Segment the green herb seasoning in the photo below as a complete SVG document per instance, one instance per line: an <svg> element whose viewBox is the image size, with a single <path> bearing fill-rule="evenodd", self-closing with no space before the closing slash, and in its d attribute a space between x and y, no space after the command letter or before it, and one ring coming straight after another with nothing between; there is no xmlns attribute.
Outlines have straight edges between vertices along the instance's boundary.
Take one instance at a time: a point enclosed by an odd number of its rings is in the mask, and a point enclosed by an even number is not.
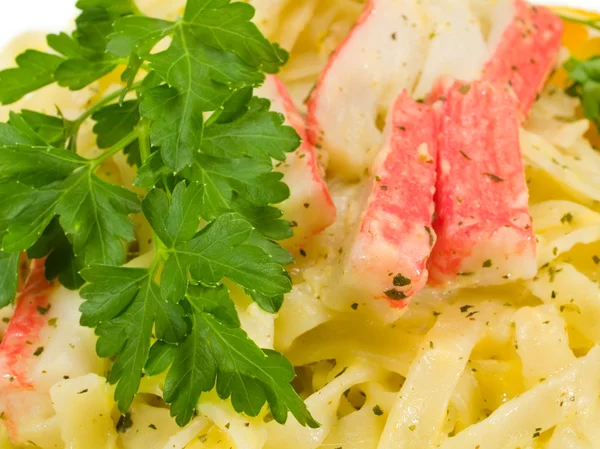
<svg viewBox="0 0 600 449"><path fill-rule="evenodd" d="M562 224L571 224L573 221L573 215L569 212L562 216L560 221L561 221Z"/></svg>
<svg viewBox="0 0 600 449"><path fill-rule="evenodd" d="M504 181L504 179L494 174L485 172L484 175L496 183L499 183Z"/></svg>
<svg viewBox="0 0 600 449"><path fill-rule="evenodd" d="M120 417L116 425L116 429L118 433L126 433L133 425L133 421L132 421L130 413L126 413L126 414L120 416Z"/></svg>
<svg viewBox="0 0 600 449"><path fill-rule="evenodd" d="M461 94L465 95L470 92L470 91L472 87L470 84L464 84L460 86L459 91Z"/></svg>
<svg viewBox="0 0 600 449"><path fill-rule="evenodd" d="M408 278L403 276L402 274L398 273L395 277L394 275L393 282L394 286L407 286L411 284L411 280Z"/></svg>
<svg viewBox="0 0 600 449"><path fill-rule="evenodd" d="M40 356L43 352L45 347L41 346L34 351L33 355L36 356Z"/></svg>
<svg viewBox="0 0 600 449"><path fill-rule="evenodd" d="M384 292L385 295L390 299L396 301L402 300L408 297L406 295L404 292L396 289L389 289Z"/></svg>

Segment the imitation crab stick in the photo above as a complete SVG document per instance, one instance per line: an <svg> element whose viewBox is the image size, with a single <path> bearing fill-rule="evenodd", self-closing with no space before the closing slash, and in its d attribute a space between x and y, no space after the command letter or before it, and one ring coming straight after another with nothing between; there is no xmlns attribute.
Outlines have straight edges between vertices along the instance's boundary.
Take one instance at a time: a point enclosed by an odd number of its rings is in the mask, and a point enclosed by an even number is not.
<svg viewBox="0 0 600 449"><path fill-rule="evenodd" d="M53 285L46 281L44 274L44 265L43 260L35 260L32 265L30 274L18 297L15 312L0 346L0 403L2 407L5 419L5 424L14 442L19 440L18 431L22 424L21 417L33 412L39 401L39 394L35 389L29 374L30 363L37 349L33 344L39 340L39 334L46 324L48 319L42 311L48 311L49 297L53 289Z"/></svg>
<svg viewBox="0 0 600 449"><path fill-rule="evenodd" d="M329 156L330 170L346 178L359 178L372 163L381 145L382 133L378 127L395 97L404 89L412 89L417 80L425 59L428 40L425 32L425 20L419 4L411 0L370 0L357 23L341 46L333 53L308 101L308 138L313 145L322 146Z"/></svg>
<svg viewBox="0 0 600 449"><path fill-rule="evenodd" d="M457 82L446 92L445 100L436 104L440 119L438 174L436 193L436 219L434 226L438 239L429 264L431 284L450 287L466 285L490 285L534 276L536 272L535 240L528 208L528 194L519 142L519 116L510 93L485 81L478 81L472 84Z"/></svg>
<svg viewBox="0 0 600 449"><path fill-rule="evenodd" d="M39 333L44 326L47 319L41 311L48 309L49 294L53 291L53 285L47 281L44 275L44 260L35 260L32 264L28 278L17 300L17 306L8 328L5 336L0 345L0 365L2 382L8 378L20 385L28 386L26 365L27 358L24 352L26 342L37 339ZM32 353L36 348L30 348Z"/></svg>
<svg viewBox="0 0 600 449"><path fill-rule="evenodd" d="M287 124L293 127L302 139L302 143L299 149L287 157L287 161L276 169L284 174L284 182L290 186L290 197L280 206L284 213L284 218L294 223L294 237L284 242L285 246L291 249L300 244L308 238L322 231L334 222L336 217L336 209L330 195L319 166L315 149L307 141L304 121L297 110L284 84L275 76L268 76L263 86L257 90L256 94L271 100L271 109L284 115Z"/></svg>
<svg viewBox="0 0 600 449"><path fill-rule="evenodd" d="M45 280L43 260L34 260L31 271L18 297L15 311L0 346L0 411L12 441L18 444L29 444L48 447L52 444L61 444L60 429L53 417L55 412L50 395L51 387L58 382L93 372L102 372L102 366L94 351L95 339L92 330L79 326L79 314L77 307L81 301L76 292L70 292ZM64 347L70 347L66 353Z"/></svg>
<svg viewBox="0 0 600 449"><path fill-rule="evenodd" d="M513 0L512 21L495 37L491 39L490 45L493 49L490 57L483 69L483 79L506 85L515 95L519 103L519 108L523 117L527 115L539 92L542 88L556 62L561 46L561 41L563 30L563 24L560 18L546 7L533 6L522 0Z"/></svg>
<svg viewBox="0 0 600 449"><path fill-rule="evenodd" d="M344 307L368 309L380 317L393 316L407 305L409 298L419 291L427 282L427 262L436 239L432 226L436 171L436 116L431 106L415 102L404 92L399 95L390 111L382 149L373 167L374 176L365 210L361 216L357 231L346 245L347 251L341 263L338 281L332 283L332 293L339 305L339 297L348 302Z"/></svg>

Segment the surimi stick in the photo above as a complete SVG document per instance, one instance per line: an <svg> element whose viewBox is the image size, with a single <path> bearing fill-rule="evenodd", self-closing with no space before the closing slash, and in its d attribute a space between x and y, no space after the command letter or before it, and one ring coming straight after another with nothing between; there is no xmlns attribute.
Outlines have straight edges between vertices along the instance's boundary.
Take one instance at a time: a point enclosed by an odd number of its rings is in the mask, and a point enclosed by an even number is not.
<svg viewBox="0 0 600 449"><path fill-rule="evenodd" d="M437 220L433 223L438 239L429 264L430 280L433 285L449 287L501 284L510 280L533 277L536 272L535 239L528 209L528 195L520 149L518 113L509 92L484 81L478 81L472 84L457 82L446 92L445 100L436 104L440 119L438 175L436 193Z"/></svg>
<svg viewBox="0 0 600 449"><path fill-rule="evenodd" d="M390 112L383 147L372 169L374 177L366 207L360 219L359 228L345 247L338 279L330 282L331 290L325 299L328 305L345 310L351 307L362 310L366 308L382 318L397 316L399 310L407 305L409 299L425 285L427 280L427 261L436 238L432 225L436 171L436 118L433 109L428 105L416 102L404 91L396 100Z"/></svg>
<svg viewBox="0 0 600 449"><path fill-rule="evenodd" d="M294 223L294 237L283 242L286 247L293 249L308 238L322 231L334 222L336 217L336 209L322 175L314 148L307 141L304 121L296 109L284 84L275 76L271 75L267 77L264 85L257 89L256 94L271 100L271 109L284 115L287 124L293 127L302 139L302 143L298 150L287 157L285 162L276 169L284 174L284 181L290 188L290 197L279 206L284 212L284 218Z"/></svg>
<svg viewBox="0 0 600 449"><path fill-rule="evenodd" d="M32 262L30 274L17 300L17 306L8 328L5 336L0 345L0 365L2 372L2 378L13 377L13 381L25 387L31 386L26 373L26 367L27 357L22 353L30 349L32 353L36 348L31 349L26 346L26 341L31 341L37 339L39 333L47 321L46 317L38 311L48 309L49 294L53 288L53 284L47 281L44 275L44 259L37 259Z"/></svg>
<svg viewBox="0 0 600 449"><path fill-rule="evenodd" d="M359 179L371 164L380 148L382 135L378 127L378 121L385 117L392 101L404 89L412 90L417 80L425 59L428 42L423 12L420 5L411 0L370 0L357 23L341 46L334 52L320 77L308 103L308 136L311 143L322 147L329 154L330 170L348 179Z"/></svg>
<svg viewBox="0 0 600 449"><path fill-rule="evenodd" d="M495 42L490 42L495 47L483 70L482 78L489 81L507 86L515 95L519 103L519 108L523 116L527 115L539 92L543 87L557 59L561 46L561 40L563 29L563 24L560 18L546 7L533 6L522 0L514 0L512 20Z"/></svg>
<svg viewBox="0 0 600 449"><path fill-rule="evenodd" d="M32 262L30 273L17 298L15 311L0 346L0 412L12 441L18 445L45 446L48 442L61 441L61 429L55 417L55 411L51 398L51 389L57 382L88 375L89 380L98 379L92 373L102 374L105 366L95 353L96 338L91 329L79 326L80 314L77 307L82 303L78 294L45 279L44 260L37 259ZM109 415L97 418L99 423L110 421L114 430L114 423ZM110 390L106 390L104 397L110 397ZM65 398L66 391L61 397Z"/></svg>
<svg viewBox="0 0 600 449"><path fill-rule="evenodd" d="M30 414L36 407L40 408L38 402L42 402L37 398L43 394L36 392L30 377L30 366L40 333L47 323L48 318L39 311L49 310L49 297L53 289L53 285L47 281L44 275L44 260L40 259L32 262L31 271L23 288L17 299L16 309L0 347L0 406L3 410L5 418L5 425L13 441L19 441L19 429L23 415Z"/></svg>

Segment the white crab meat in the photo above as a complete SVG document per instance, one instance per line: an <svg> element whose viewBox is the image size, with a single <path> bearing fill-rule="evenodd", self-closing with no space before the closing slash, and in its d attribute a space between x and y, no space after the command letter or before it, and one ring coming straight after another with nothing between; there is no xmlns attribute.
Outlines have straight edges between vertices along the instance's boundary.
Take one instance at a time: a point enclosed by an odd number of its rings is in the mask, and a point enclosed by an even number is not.
<svg viewBox="0 0 600 449"><path fill-rule="evenodd" d="M287 125L292 126L301 137L302 143L298 150L288 156L285 162L276 169L284 174L283 180L290 188L290 196L286 201L279 205L284 212L284 218L294 223L294 237L285 241L284 245L290 249L294 249L304 241L325 229L335 221L336 215L336 209L330 195L317 159L316 151L307 141L304 121L295 107L284 84L275 76L271 75L267 77L264 85L257 89L256 94L271 101L271 109L284 115Z"/></svg>
<svg viewBox="0 0 600 449"><path fill-rule="evenodd" d="M421 6L411 0L370 0L357 23L340 47L333 53L308 102L308 135L310 143L324 149L329 155L330 170L347 178L359 178L372 163L380 147L382 133L380 127L389 107L397 95L404 89L412 91L425 60L428 40L424 31L426 24Z"/></svg>
<svg viewBox="0 0 600 449"><path fill-rule="evenodd" d="M488 48L477 19L471 10L469 3L464 0L427 0L424 4L426 8L430 44L425 62L419 82L413 94L413 98L426 98L440 76L446 76L458 79L472 80L478 77L488 55Z"/></svg>

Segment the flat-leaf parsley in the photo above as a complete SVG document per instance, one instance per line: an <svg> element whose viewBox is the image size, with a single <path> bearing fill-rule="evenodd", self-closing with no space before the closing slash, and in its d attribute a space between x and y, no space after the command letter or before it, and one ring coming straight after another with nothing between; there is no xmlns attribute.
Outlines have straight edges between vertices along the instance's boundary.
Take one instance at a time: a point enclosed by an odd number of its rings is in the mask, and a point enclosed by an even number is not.
<svg viewBox="0 0 600 449"><path fill-rule="evenodd" d="M14 301L20 255L26 250L30 258L46 257L46 276L72 289L82 287L81 324L96 329L98 355L114 360L109 375L120 410L126 417L143 375L166 373L164 397L179 425L186 425L193 417L201 393L214 389L238 411L256 417L267 402L274 420L285 423L289 411L302 425L319 426L290 384L295 374L292 366L280 353L261 349L243 332L228 286L237 285L266 311L277 312L292 282L284 267L293 257L276 242L292 235L291 224L281 218L282 212L273 205L284 201L290 193L280 174L273 171L273 161L283 161L301 142L293 129L283 125L283 116L269 111L270 103L251 94L264 81L265 73L275 73L287 60L287 53L267 40L251 21L254 11L250 5L222 0L188 0L183 16L174 22L145 16L131 0L79 0L75 32L47 36L49 51L28 50L17 57L15 68L0 71L0 103L11 104L29 93L53 83L72 90L82 89L110 74L111 80L120 75L121 88L93 101L79 117L53 116L26 110L11 113L9 121L0 125L0 307ZM153 258L145 268L123 266L140 248L132 214L142 215L153 232ZM133 189L114 184L101 174L108 161L122 151L136 171ZM78 137L83 123L91 123L100 154L90 159L78 154ZM162 51L153 51L160 41L166 41Z"/></svg>

